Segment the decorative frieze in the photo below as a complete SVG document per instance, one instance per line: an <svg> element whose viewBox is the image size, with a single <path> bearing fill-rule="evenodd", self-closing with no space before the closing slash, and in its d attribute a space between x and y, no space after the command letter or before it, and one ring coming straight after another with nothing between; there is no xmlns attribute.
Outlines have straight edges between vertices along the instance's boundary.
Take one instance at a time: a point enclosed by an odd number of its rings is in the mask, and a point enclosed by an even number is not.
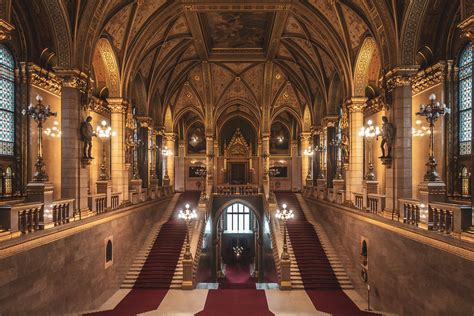
<svg viewBox="0 0 474 316"><path fill-rule="evenodd" d="M0 19L0 42L2 42L7 41L11 39L11 32L14 28L15 27L3 19Z"/></svg>
<svg viewBox="0 0 474 316"><path fill-rule="evenodd" d="M66 88L71 88L80 90L82 92L86 91L88 76L84 73L76 69L69 69L59 68L54 70L57 76L61 78L62 82L62 86Z"/></svg>
<svg viewBox="0 0 474 316"><path fill-rule="evenodd" d="M462 35L463 37L468 39L474 46L474 15L472 15L466 19L459 24L458 26L462 31Z"/></svg>
<svg viewBox="0 0 474 316"><path fill-rule="evenodd" d="M383 97L382 96L378 96L378 97L372 99L368 101L367 100L366 106L364 109L364 114L365 116L369 116L388 108L388 104L386 104Z"/></svg>
<svg viewBox="0 0 474 316"><path fill-rule="evenodd" d="M33 63L26 63L26 71L28 80L32 85L56 95L60 95L62 84L61 80L53 73L46 70Z"/></svg>
<svg viewBox="0 0 474 316"><path fill-rule="evenodd" d="M352 97L346 101L347 107L350 113L359 112L363 112L364 109L366 105L367 98L363 97Z"/></svg>
<svg viewBox="0 0 474 316"><path fill-rule="evenodd" d="M110 116L110 110L106 101L100 99L92 96L89 100L88 105L88 110L92 111L98 114L105 116Z"/></svg>
<svg viewBox="0 0 474 316"><path fill-rule="evenodd" d="M339 119L339 117L337 116L325 116L321 121L321 125L324 127L335 127Z"/></svg>
<svg viewBox="0 0 474 316"><path fill-rule="evenodd" d="M111 98L107 99L109 110L110 108L111 113L122 113L122 114L126 113L127 109L128 102L125 99L121 98Z"/></svg>
<svg viewBox="0 0 474 316"><path fill-rule="evenodd" d="M153 119L151 117L139 116L140 117L136 117L136 118L140 124L141 127L150 128L152 128L153 124Z"/></svg>
<svg viewBox="0 0 474 316"><path fill-rule="evenodd" d="M390 92L391 91L396 88L411 86L411 80L413 76L417 71L419 67L415 65L416 66L408 66L398 67L386 73L385 78L386 78L387 88Z"/></svg>
<svg viewBox="0 0 474 316"><path fill-rule="evenodd" d="M420 71L414 76L411 81L412 89L412 93L415 94L428 89L434 86L443 82L446 78L448 71L448 67L446 62L442 61L432 66Z"/></svg>

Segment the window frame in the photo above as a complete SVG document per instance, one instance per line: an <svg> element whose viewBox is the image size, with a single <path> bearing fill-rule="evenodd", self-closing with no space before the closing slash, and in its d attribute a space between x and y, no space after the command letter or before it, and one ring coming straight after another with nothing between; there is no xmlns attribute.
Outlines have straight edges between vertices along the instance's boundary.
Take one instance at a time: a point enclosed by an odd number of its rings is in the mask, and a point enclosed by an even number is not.
<svg viewBox="0 0 474 316"><path fill-rule="evenodd" d="M458 143L458 154L461 156L468 156L472 154L471 142L472 142L472 101L473 78L472 67L474 61L471 43L468 43L461 51L458 60L459 74L457 86L457 91L458 95L457 99L458 103L458 112L457 116L458 124L458 131L457 135ZM463 100L463 95L462 90L466 84L470 86L470 92L467 100ZM471 116L470 120L471 124L463 125L463 120L464 116ZM469 127L471 130L464 139L462 135L469 131ZM470 61L464 61L465 58L468 58L470 51ZM470 149L468 150L464 150L464 146ZM463 106L465 102L470 104ZM471 102L468 102L469 98Z"/></svg>

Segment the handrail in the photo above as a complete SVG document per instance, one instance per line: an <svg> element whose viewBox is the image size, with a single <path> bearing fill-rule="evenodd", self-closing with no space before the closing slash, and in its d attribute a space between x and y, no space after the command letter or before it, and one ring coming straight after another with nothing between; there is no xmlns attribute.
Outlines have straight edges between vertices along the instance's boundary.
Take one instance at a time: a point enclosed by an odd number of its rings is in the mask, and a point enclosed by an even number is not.
<svg viewBox="0 0 474 316"><path fill-rule="evenodd" d="M43 203L37 202L31 202L27 203L20 203L12 205L0 205L0 226L8 230L13 233L19 231L25 233L44 229L44 210Z"/></svg>
<svg viewBox="0 0 474 316"><path fill-rule="evenodd" d="M52 208L52 219L54 226L58 226L64 224L69 223L71 215L71 211L74 206L74 199L60 199L62 200L57 200L53 202L51 206Z"/></svg>
<svg viewBox="0 0 474 316"><path fill-rule="evenodd" d="M258 185L244 184L246 185L237 185L228 184L224 185L218 185L217 187L216 194L221 195L258 195L259 193L259 189Z"/></svg>
<svg viewBox="0 0 474 316"><path fill-rule="evenodd" d="M89 208L94 212L96 212L96 214L100 214L106 212L107 208L107 194L105 193L96 193L98 194L89 195L88 200L89 198Z"/></svg>

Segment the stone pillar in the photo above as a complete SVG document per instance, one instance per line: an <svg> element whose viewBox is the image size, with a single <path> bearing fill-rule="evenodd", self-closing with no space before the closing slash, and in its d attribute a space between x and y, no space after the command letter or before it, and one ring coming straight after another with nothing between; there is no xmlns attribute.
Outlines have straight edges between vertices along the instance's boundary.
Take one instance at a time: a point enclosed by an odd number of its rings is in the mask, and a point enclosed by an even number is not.
<svg viewBox="0 0 474 316"><path fill-rule="evenodd" d="M391 169L387 165L386 172L386 199L385 216L392 217L393 211L397 212L399 208L398 198L412 198L412 99L411 76L416 73L416 67L395 68L387 74L388 80L387 84L392 98L392 107L389 119L395 126L396 130L395 137L395 141L393 145Z"/></svg>
<svg viewBox="0 0 474 316"><path fill-rule="evenodd" d="M363 110L366 104L366 98L362 97L353 97L349 102L348 108L350 113L349 115L350 127L350 150L349 167L347 171L347 181L346 200L355 203L352 192L362 192L362 187L364 164L364 146L363 137L359 136L359 132L364 123L364 119Z"/></svg>
<svg viewBox="0 0 474 316"><path fill-rule="evenodd" d="M137 118L137 122L138 121L140 125L139 132L139 136L143 143L138 149L139 151L139 163L142 167L139 167L140 172L140 176L143 181L142 183L143 187L150 188L150 181L151 177L150 170L151 170L150 166L152 162L150 157L151 149L151 133L153 124L153 120L149 117L142 116Z"/></svg>
<svg viewBox="0 0 474 316"><path fill-rule="evenodd" d="M75 210L83 212L88 210L88 194L90 161L87 159L82 159L82 142L80 139L80 126L82 121L84 121L87 115L83 110L81 102L81 90L85 90L86 82L85 75L77 70L71 70L59 69L55 71L63 79L63 85L61 95L61 128L62 132L61 141L61 198L75 198Z"/></svg>
<svg viewBox="0 0 474 316"><path fill-rule="evenodd" d="M210 195L212 191L213 181L213 176L216 172L215 167L216 169L215 163L216 159L215 158L214 143L214 139L212 135L208 135L210 136L206 136L206 161L207 171L205 187L203 189L206 194L207 199Z"/></svg>
<svg viewBox="0 0 474 316"><path fill-rule="evenodd" d="M125 159L125 117L127 106L126 100L119 98L111 98L107 100L111 111L111 126L116 135L112 137L111 150L111 170L112 190L115 192L122 192L123 202L129 202L129 186L128 171L125 165L126 160Z"/></svg>
<svg viewBox="0 0 474 316"><path fill-rule="evenodd" d="M175 158L176 165L174 169L175 171L174 176L175 174L175 190L179 191L180 192L184 192L185 190L185 143L184 139L179 141L178 150L178 154Z"/></svg>
<svg viewBox="0 0 474 316"><path fill-rule="evenodd" d="M302 186L305 187L312 187L312 176L311 163L312 155L304 155L305 151L309 149L311 145L311 132L304 132L300 134L301 142L301 155L302 159L301 168L301 172Z"/></svg>
<svg viewBox="0 0 474 316"><path fill-rule="evenodd" d="M302 179L303 175L300 174L301 168L299 168L302 159L299 155L298 150L298 142L292 139L290 142L291 166L291 174L292 184L291 182L292 191L295 192L299 191L303 188L301 187Z"/></svg>

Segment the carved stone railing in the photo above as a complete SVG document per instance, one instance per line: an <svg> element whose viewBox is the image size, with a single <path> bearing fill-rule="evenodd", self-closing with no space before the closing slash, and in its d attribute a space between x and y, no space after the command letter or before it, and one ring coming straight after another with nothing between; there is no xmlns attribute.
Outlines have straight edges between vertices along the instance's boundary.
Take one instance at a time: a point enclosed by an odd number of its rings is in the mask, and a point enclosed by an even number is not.
<svg viewBox="0 0 474 316"><path fill-rule="evenodd" d="M107 210L107 197L106 193L98 193L100 194L89 195L88 199L89 209L96 213L96 214L100 214L106 212Z"/></svg>
<svg viewBox="0 0 474 316"><path fill-rule="evenodd" d="M416 200L408 199L399 199L399 203L403 208L403 223L415 226L419 226L420 220L420 202Z"/></svg>
<svg viewBox="0 0 474 316"><path fill-rule="evenodd" d="M3 229L8 230L12 233L19 231L23 233L31 232L44 229L44 212L43 203L34 202L32 203L22 203L11 205L4 205L0 206L0 225Z"/></svg>
<svg viewBox="0 0 474 316"><path fill-rule="evenodd" d="M385 208L385 195L375 194L368 194L367 197L367 211L374 214L380 214Z"/></svg>
<svg viewBox="0 0 474 316"><path fill-rule="evenodd" d="M452 204L438 202L428 204L428 229L435 231L439 231L448 234L452 232L459 233L468 228L472 225L472 209L470 205L466 205Z"/></svg>
<svg viewBox="0 0 474 316"><path fill-rule="evenodd" d="M64 199L62 200L58 200L53 202L51 206L52 212L52 221L55 227L56 226L62 225L64 224L69 223L74 205L74 199Z"/></svg>
<svg viewBox="0 0 474 316"><path fill-rule="evenodd" d="M120 192L112 192L111 195L111 209L117 209L121 204L122 197L122 193Z"/></svg>
<svg viewBox="0 0 474 316"><path fill-rule="evenodd" d="M360 210L363 210L363 193L353 192L355 204L354 202L355 209L356 208Z"/></svg>
<svg viewBox="0 0 474 316"><path fill-rule="evenodd" d="M257 195L260 193L257 185L220 185L218 186L217 187L216 194L221 195Z"/></svg>

